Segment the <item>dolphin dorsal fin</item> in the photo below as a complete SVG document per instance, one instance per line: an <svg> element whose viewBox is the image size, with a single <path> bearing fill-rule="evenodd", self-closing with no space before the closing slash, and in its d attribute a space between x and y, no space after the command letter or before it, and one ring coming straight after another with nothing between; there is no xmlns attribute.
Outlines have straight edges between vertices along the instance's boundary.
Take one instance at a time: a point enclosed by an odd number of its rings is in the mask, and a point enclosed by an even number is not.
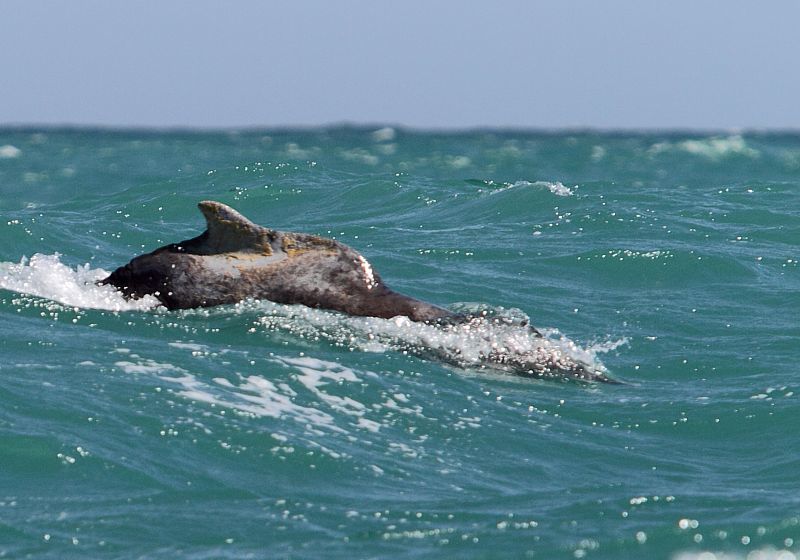
<svg viewBox="0 0 800 560"><path fill-rule="evenodd" d="M215 201L202 201L197 205L207 221L207 230L204 242L204 248L210 254L233 252L254 252L268 255L272 253L270 242L271 230L257 225L229 206Z"/></svg>

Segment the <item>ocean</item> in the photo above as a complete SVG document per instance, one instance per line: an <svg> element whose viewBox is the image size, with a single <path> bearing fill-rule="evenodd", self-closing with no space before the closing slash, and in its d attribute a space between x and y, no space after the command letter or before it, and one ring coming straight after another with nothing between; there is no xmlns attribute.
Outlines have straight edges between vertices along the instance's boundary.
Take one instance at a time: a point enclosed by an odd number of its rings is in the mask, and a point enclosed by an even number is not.
<svg viewBox="0 0 800 560"><path fill-rule="evenodd" d="M6 128L0 137L0 558L512 558L793 559L800 556L800 371L796 362L800 330L800 134L743 132L417 131L386 127L335 127L297 130L176 131ZM536 326L560 351L603 369L621 385L534 378L441 358L440 350L467 356L504 333L439 337L435 329L403 320L348 317L334 312L258 301L204 309L167 311L148 300L129 300L94 282L139 254L198 235L206 227L196 204L204 199L224 202L262 226L335 238L361 252L391 288L429 302Z"/></svg>

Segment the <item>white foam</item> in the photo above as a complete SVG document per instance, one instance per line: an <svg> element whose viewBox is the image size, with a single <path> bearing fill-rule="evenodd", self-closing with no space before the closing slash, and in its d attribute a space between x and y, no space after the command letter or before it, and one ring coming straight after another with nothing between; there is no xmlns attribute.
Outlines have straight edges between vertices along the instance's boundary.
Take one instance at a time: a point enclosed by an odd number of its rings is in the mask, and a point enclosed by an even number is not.
<svg viewBox="0 0 800 560"><path fill-rule="evenodd" d="M127 374L152 375L177 387L175 393L190 400L205 403L253 416L295 420L308 429L317 432L321 429L343 432L348 431L337 423L336 414L351 418L352 427L377 432L382 424L365 416L373 409L350 397L331 394L326 387L335 387L342 383L358 383L360 379L353 370L339 364L307 357L295 358L276 357L273 361L299 373L296 378L300 386L293 388L286 383L277 383L258 375L240 376L238 383L225 378L214 378L210 383L202 380L186 369L167 363L141 358L116 362L115 366ZM297 403L301 389L308 391L319 406L305 406Z"/></svg>
<svg viewBox="0 0 800 560"><path fill-rule="evenodd" d="M513 183L507 183L505 187L492 192L494 193L517 188L545 188L555 195L560 196L572 196L574 191L559 181L554 182L544 181L533 181L521 180Z"/></svg>
<svg viewBox="0 0 800 560"><path fill-rule="evenodd" d="M389 396L384 392L364 391L365 382L374 381L383 387L378 375L367 371L357 371L337 363L305 356L297 357L273 356L269 359L273 366L268 365L264 373L248 375L228 370L224 377L207 377L192 371L190 366L179 366L128 353L114 362L118 371L137 376L150 376L158 381L156 391L170 399L178 396L199 406L201 416L213 415L221 421L238 417L275 419L265 424L275 446L271 450L277 453L291 453L295 444L313 448L333 458L340 458L348 453L337 445L342 442L356 442L372 434L393 429L398 414L408 415L413 424L418 418L430 423L436 420L423 414L422 406L413 402L416 397L400 393ZM389 443L387 451L409 456L418 456L425 452L424 447L417 449L415 444L424 442L426 436L419 434L418 440L408 445ZM479 416L454 413L454 429L481 429L482 421ZM344 435L344 439L331 439L324 437L333 433ZM208 435L211 429L195 421ZM196 415L198 410L189 410L190 415Z"/></svg>
<svg viewBox="0 0 800 560"><path fill-rule="evenodd" d="M718 552L706 551L689 551L681 552L673 556L673 560L797 560L798 556L790 550L786 549L778 549L770 547L751 550L746 553L730 552L716 551Z"/></svg>
<svg viewBox="0 0 800 560"><path fill-rule="evenodd" d="M758 151L748 146L741 135L731 135L726 137L713 137L701 139L690 139L674 143L664 142L654 144L648 151L651 155L672 151L680 151L713 160L717 160L732 155L743 155L754 159L761 155Z"/></svg>
<svg viewBox="0 0 800 560"><path fill-rule="evenodd" d="M346 382L350 383L359 382L358 378L353 370L339 364L306 357L301 358L278 358L280 362L298 369L302 373L298 377L298 381L309 391L335 411L356 418L356 426L376 433L380 427L379 423L364 417L367 411L367 406L349 397L343 397L327 394L322 388L332 382L337 383Z"/></svg>
<svg viewBox="0 0 800 560"><path fill-rule="evenodd" d="M385 127L376 130L371 133L372 141L379 142L389 142L395 139L396 135L396 130L390 127Z"/></svg>
<svg viewBox="0 0 800 560"><path fill-rule="evenodd" d="M348 160L357 162L372 166L377 165L380 161L379 157L362 148L354 148L347 150L341 150L340 153L343 158Z"/></svg>
<svg viewBox="0 0 800 560"><path fill-rule="evenodd" d="M159 363L149 359L136 362L128 361L117 361L114 365L119 368L125 373L133 375L158 375L167 372L175 372L186 373L185 370L166 363Z"/></svg>
<svg viewBox="0 0 800 560"><path fill-rule="evenodd" d="M23 153L20 149L12 145L8 144L6 145L0 146L0 159L13 159L18 157Z"/></svg>
<svg viewBox="0 0 800 560"><path fill-rule="evenodd" d="M307 148L301 148L297 143L287 143L285 146L285 150L286 156L290 159L296 159L305 160L312 159L316 153L318 153L319 149L315 147Z"/></svg>
<svg viewBox="0 0 800 560"><path fill-rule="evenodd" d="M194 343L176 342L171 342L167 344L173 348L189 350L193 352L208 352L209 348L206 345Z"/></svg>
<svg viewBox="0 0 800 560"><path fill-rule="evenodd" d="M598 342L590 345L586 348L594 357L598 354L604 354L615 350L628 344L629 340L626 336L616 340L608 340L604 342Z"/></svg>
<svg viewBox="0 0 800 560"><path fill-rule="evenodd" d="M535 375L558 376L562 370L584 367L589 372L605 373L605 368L596 356L600 353L612 350L626 341L608 342L584 348L552 329L543 331L544 337L538 337L527 325L527 317L520 311L500 310L506 317L481 316L481 310L463 308L458 311L477 316L472 320L451 325L431 325L415 323L404 317L385 319L370 317L353 317L300 306L284 306L262 302L262 306L270 311L258 321L266 330L280 330L289 332L294 336L314 341L325 340L339 346L355 350L373 352L403 352L468 369L492 369L515 372L529 372Z"/></svg>
<svg viewBox="0 0 800 560"><path fill-rule="evenodd" d="M397 143L388 143L386 144L380 144L375 147L376 151L384 155L390 156L395 154L397 151Z"/></svg>
<svg viewBox="0 0 800 560"><path fill-rule="evenodd" d="M72 268L60 262L60 254L46 255L38 253L29 258L23 257L19 263L0 262L0 288L24 294L46 298L69 306L100 309L115 311L152 309L158 305L158 301L150 296L137 300L127 300L111 285L97 286L97 282L110 274L102 269L94 269L88 264Z"/></svg>
<svg viewBox="0 0 800 560"><path fill-rule="evenodd" d="M177 386L176 394L194 401L201 402L255 416L276 418L291 417L311 426L335 428L334 418L329 414L312 407L304 407L293 402L295 395L292 391L282 390L271 381L259 376L249 376L241 378L241 383L235 384L224 378L215 378L211 384L198 379L195 375L180 367L147 359L137 361L119 361L114 364L126 373L153 375L164 381Z"/></svg>
<svg viewBox="0 0 800 560"><path fill-rule="evenodd" d="M572 196L573 192L570 188L557 181L557 182L538 181L531 184L533 186L543 187L547 188L550 192L558 196ZM526 181L521 183L527 183Z"/></svg>
<svg viewBox="0 0 800 560"><path fill-rule="evenodd" d="M446 159L447 164L454 169L462 169L468 167L473 163L469 157L462 155L458 156L448 156Z"/></svg>
<svg viewBox="0 0 800 560"><path fill-rule="evenodd" d="M599 145L594 145L592 149L590 157L591 161L596 163L602 160L606 156L607 152L603 146Z"/></svg>

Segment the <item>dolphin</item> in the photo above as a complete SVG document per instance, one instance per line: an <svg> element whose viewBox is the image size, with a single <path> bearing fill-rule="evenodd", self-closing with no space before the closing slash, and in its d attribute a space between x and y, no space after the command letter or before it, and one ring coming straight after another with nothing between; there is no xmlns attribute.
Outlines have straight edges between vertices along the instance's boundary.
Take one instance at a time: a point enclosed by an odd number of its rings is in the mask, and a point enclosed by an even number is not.
<svg viewBox="0 0 800 560"><path fill-rule="evenodd" d="M282 304L297 304L341 312L349 315L388 318L404 316L413 321L441 325L444 329L480 319L453 313L442 307L401 294L390 289L362 255L338 241L310 234L283 232L257 225L229 206L216 201L203 201L197 204L207 223L207 230L195 238L162 247L133 259L98 283L115 286L128 300L151 295L170 310L233 304L249 298L263 299ZM567 377L593 381L614 382L602 372L587 368L560 355L542 360L540 356L509 356L498 353L487 356L485 361L497 368L538 377ZM533 337L542 336L535 328L525 325Z"/></svg>
<svg viewBox="0 0 800 560"><path fill-rule="evenodd" d="M207 222L207 230L198 237L169 245L135 258L99 282L113 285L129 299L152 295L169 310L212 306L236 303L248 298L263 299L283 304L299 304L342 312L350 315L389 318L402 315L414 321L434 321L455 316L448 310L393 291L387 287L362 255L338 241L313 235L278 231L257 225L227 205L212 201L202 201L198 205Z"/></svg>

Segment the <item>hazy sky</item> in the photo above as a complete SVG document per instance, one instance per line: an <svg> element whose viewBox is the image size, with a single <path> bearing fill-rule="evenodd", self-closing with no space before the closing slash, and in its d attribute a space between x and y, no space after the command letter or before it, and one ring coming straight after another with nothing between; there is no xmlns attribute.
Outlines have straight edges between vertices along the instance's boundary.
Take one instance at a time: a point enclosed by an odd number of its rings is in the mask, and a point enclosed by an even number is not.
<svg viewBox="0 0 800 560"><path fill-rule="evenodd" d="M663 127L720 128L800 128L800 3L796 0L735 1L690 0L522 1L417 0L263 1L0 1L0 123L21 123L223 127L240 126L317 125L342 122L399 124L423 128L484 126L640 128Z"/></svg>

